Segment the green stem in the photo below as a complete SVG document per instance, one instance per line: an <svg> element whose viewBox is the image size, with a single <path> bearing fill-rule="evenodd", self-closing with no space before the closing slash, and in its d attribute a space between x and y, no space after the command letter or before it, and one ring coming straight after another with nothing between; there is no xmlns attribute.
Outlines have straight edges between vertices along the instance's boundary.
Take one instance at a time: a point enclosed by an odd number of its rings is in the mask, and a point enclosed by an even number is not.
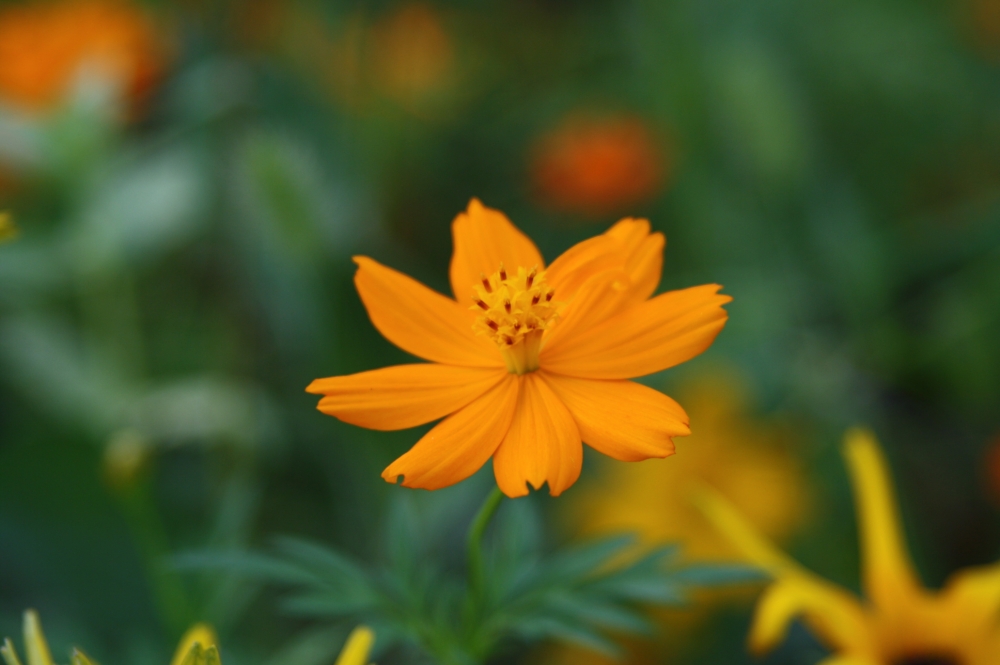
<svg viewBox="0 0 1000 665"><path fill-rule="evenodd" d="M483 561L482 544L483 535L496 512L504 496L498 487L494 487L477 513L468 531L466 545L469 580L470 588L475 598L481 598L485 587L485 577Z"/></svg>
<svg viewBox="0 0 1000 665"><path fill-rule="evenodd" d="M137 546L147 574L156 607L165 626L172 633L178 634L186 628L191 616L185 592L176 573L165 568L164 562L170 551L166 533L152 497L148 478L137 480L133 486L116 492Z"/></svg>

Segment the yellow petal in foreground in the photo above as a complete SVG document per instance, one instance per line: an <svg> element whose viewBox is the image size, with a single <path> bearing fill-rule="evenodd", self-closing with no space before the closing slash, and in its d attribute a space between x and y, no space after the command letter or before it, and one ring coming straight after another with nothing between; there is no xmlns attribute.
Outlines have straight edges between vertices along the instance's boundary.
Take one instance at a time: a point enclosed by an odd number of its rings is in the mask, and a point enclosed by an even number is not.
<svg viewBox="0 0 1000 665"><path fill-rule="evenodd" d="M382 473L387 481L424 489L437 489L464 480L492 458L498 485L508 496L521 496L546 484L556 496L572 485L580 474L583 442L618 459L634 461L672 454L673 437L690 433L683 409L664 395L627 381L683 362L707 349L726 322L725 297L714 284L650 297L659 283L665 239L644 220L624 219L605 234L572 247L548 267L533 242L502 214L474 199L453 223L454 252L449 272L454 300L366 257L357 257L356 287L374 326L399 348L435 364L404 366L314 381L307 390L323 395L318 409L349 423L385 431L445 419Z"/></svg>
<svg viewBox="0 0 1000 665"><path fill-rule="evenodd" d="M217 638L213 628L207 624L199 623L188 629L179 642L170 665L184 665L192 651L197 646L205 650L212 648L217 648Z"/></svg>
<svg viewBox="0 0 1000 665"><path fill-rule="evenodd" d="M801 568L757 534L723 499L706 493L700 500L702 507L723 534L776 579L759 601L750 640L753 648L765 652L782 639L790 622L799 617L834 653L826 665L906 665L930 663L937 665L994 665L1000 662L1000 623L996 622L1000 603L1000 565L960 572L950 579L939 593L921 587L907 553L885 460L872 433L857 428L848 432L843 450L852 478L861 529L862 572L868 603Z"/></svg>
<svg viewBox="0 0 1000 665"><path fill-rule="evenodd" d="M863 583L865 593L881 612L890 614L907 605L921 594L920 584L906 549L898 511L884 458L870 431L856 428L849 431L845 437L844 454L851 472L857 507L857 516L861 532L862 558L864 562Z"/></svg>
<svg viewBox="0 0 1000 665"><path fill-rule="evenodd" d="M28 665L54 665L48 644L43 633L39 617L35 611L29 609L24 616L24 636Z"/></svg>
<svg viewBox="0 0 1000 665"><path fill-rule="evenodd" d="M206 624L196 624L183 635L175 651L170 665L219 665L220 661L216 644L217 640L214 630ZM24 640L27 657L27 665L53 665L50 649L42 631L40 620L35 610L27 610L24 615ZM8 637L0 649L0 654L7 665L23 665L11 641ZM92 660L79 649L74 647L71 656L71 665L94 665Z"/></svg>
<svg viewBox="0 0 1000 665"><path fill-rule="evenodd" d="M336 661L335 665L367 665L370 652L375 640L375 634L371 629L365 626L359 626L352 631Z"/></svg>

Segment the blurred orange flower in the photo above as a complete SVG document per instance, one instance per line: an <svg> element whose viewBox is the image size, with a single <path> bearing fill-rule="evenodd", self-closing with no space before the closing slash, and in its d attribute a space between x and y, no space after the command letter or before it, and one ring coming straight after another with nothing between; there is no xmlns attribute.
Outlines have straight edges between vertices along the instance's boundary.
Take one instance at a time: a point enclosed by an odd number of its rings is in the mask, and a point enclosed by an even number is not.
<svg viewBox="0 0 1000 665"><path fill-rule="evenodd" d="M785 429L750 418L744 388L734 373L725 371L703 376L680 391L688 410L700 425L686 440L682 450L665 465L659 459L631 465L608 465L567 504L567 519L580 532L591 536L635 531L642 545L650 547L673 542L681 543L689 560L731 560L737 551L690 501L695 486L707 484L741 507L748 519L763 532L774 538L787 537L802 520L807 493L804 472L785 446Z"/></svg>
<svg viewBox="0 0 1000 665"><path fill-rule="evenodd" d="M405 429L444 418L406 453L383 470L383 479L409 487L439 489L466 479L491 459L498 487L510 497L523 496L547 483L551 494L558 495L576 482L582 466L583 442L616 460L635 461L674 454L673 437L689 434L687 414L672 398L628 379L665 370L706 351L726 323L728 296L719 294L720 285L710 284L653 295L660 280L664 240L645 220L623 219L602 235L577 244L547 266L536 246L498 210L489 209L474 198L452 224L454 247L450 273L453 300L367 257L356 257L355 285L375 327L399 348L431 361L315 380L306 390L323 396L318 410L352 424L379 430Z"/></svg>
<svg viewBox="0 0 1000 665"><path fill-rule="evenodd" d="M966 22L972 34L972 38L980 52L987 57L994 60L1000 58L1000 3L996 0L970 0L964 8L966 12Z"/></svg>
<svg viewBox="0 0 1000 665"><path fill-rule="evenodd" d="M598 216L652 198L663 186L668 170L667 158L656 136L642 120L632 116L622 115L600 118L572 115L563 121L556 129L540 138L531 151L531 177L537 194L544 204L563 211Z"/></svg>
<svg viewBox="0 0 1000 665"><path fill-rule="evenodd" d="M139 9L123 1L109 0L68 0L62 1L9 6L0 10L0 101L32 111L43 111L58 105L66 96L76 77L88 68L119 83L133 104L140 100L162 72L164 56L153 25Z"/></svg>

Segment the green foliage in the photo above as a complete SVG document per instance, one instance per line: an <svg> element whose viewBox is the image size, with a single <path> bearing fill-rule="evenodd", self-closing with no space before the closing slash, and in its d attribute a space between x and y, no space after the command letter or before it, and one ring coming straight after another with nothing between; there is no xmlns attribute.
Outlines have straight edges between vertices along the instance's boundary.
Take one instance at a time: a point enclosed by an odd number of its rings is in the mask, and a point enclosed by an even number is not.
<svg viewBox="0 0 1000 665"><path fill-rule="evenodd" d="M86 644L100 664L163 665L179 634L193 621L213 622L228 663L239 665L331 665L351 623L370 621L379 632L380 663L518 661L525 645L556 638L615 653L618 636L650 633L643 607L684 603L689 589L746 580L745 569L680 565L669 547L632 560L625 539L554 547L550 535L566 528L561 512L539 513L534 499L505 503L482 543L482 575L469 577L463 557L473 495L483 487L416 496L382 482L378 472L416 440L417 432L367 432L322 416L301 389L315 378L413 361L373 329L353 287L351 253L365 253L446 293L452 217L474 196L507 212L549 259L623 216L644 216L669 239L661 290L718 281L733 298L727 327L704 357L644 380L671 395L706 369L725 368L745 378L757 414L795 427L792 450L815 493L812 516L787 546L801 562L842 583L858 579L853 509L835 446L845 427L865 421L879 431L893 464L919 567L931 584L1000 552L1000 481L987 453L997 440L1000 383L1000 28L979 12L990 1L904 2L897 0L538 0L511 2L276 0L135 1L151 14L172 56L141 107L126 115L116 90L76 85L59 107L35 116L0 99L0 214L11 211L19 236L0 245L0 626L11 634L26 606L42 611L60 658L70 643ZM531 176L534 145L565 118L577 113L636 117L660 137L668 172L660 192L592 217L543 206ZM443 81L426 99L386 92L380 56L403 53L403 74L422 65L409 49L379 49L386 20L415 5L437 17L454 59ZM677 626L652 627L674 662L744 664L749 605L722 610L672 642ZM821 653L804 631L794 630L784 662L813 663ZM179 551L213 552L181 559L201 568L181 574L163 564ZM277 533L294 533L261 555L246 551ZM0 10L33 5L37 0L0 0Z"/></svg>
<svg viewBox="0 0 1000 665"><path fill-rule="evenodd" d="M661 547L637 556L634 538L626 535L570 545L548 552L542 545L540 519L532 502L525 500L506 502L487 540L482 587L473 582L448 558L448 539L441 540L441 524L419 512L410 497L404 494L391 508L384 535L384 556L373 565L311 541L288 537L276 538L271 553L203 553L182 555L174 560L182 568L223 569L284 588L280 608L291 615L344 624L364 623L373 627L378 637L377 648L383 652L394 648L444 664L479 664L505 650L549 639L582 645L617 658L622 653L610 635L652 636L654 627L646 615L646 608L684 605L692 588L759 579L753 569L737 566L679 567L677 546Z"/></svg>

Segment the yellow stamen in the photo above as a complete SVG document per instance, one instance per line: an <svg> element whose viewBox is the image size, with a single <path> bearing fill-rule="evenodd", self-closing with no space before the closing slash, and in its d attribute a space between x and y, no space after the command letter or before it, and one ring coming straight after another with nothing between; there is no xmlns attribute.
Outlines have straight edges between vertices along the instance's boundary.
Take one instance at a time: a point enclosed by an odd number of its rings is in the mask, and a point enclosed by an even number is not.
<svg viewBox="0 0 1000 665"><path fill-rule="evenodd" d="M498 271L488 278L482 275L482 285L474 285L473 305L471 309L480 313L473 327L476 332L492 339L500 349L510 373L523 374L538 369L538 357L544 332L553 324L557 316L557 304L553 302L554 292L546 283L544 271L539 271L537 266L529 270L521 266L514 272L510 272L501 264Z"/></svg>

